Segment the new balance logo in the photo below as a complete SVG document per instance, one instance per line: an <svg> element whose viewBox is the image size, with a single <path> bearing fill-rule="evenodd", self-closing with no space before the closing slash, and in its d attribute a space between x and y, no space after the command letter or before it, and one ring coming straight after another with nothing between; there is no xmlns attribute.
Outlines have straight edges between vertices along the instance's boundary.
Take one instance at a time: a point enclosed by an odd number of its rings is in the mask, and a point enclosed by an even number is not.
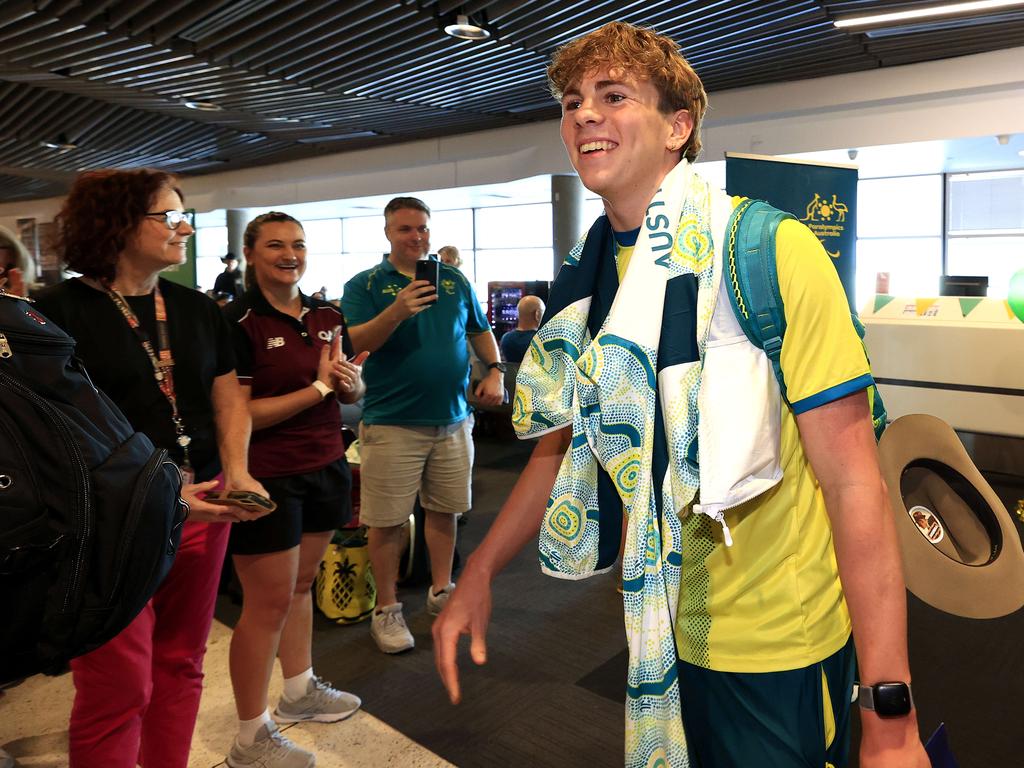
<svg viewBox="0 0 1024 768"><path fill-rule="evenodd" d="M279 347L283 347L285 345L285 341L283 337L267 337L266 348L271 349Z"/></svg>

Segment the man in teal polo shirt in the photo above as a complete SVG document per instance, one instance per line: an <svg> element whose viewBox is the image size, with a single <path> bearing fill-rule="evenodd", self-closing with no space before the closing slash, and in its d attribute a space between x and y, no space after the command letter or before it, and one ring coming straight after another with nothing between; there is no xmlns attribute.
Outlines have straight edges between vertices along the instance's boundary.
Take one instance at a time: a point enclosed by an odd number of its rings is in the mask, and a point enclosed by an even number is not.
<svg viewBox="0 0 1024 768"><path fill-rule="evenodd" d="M361 521L369 527L369 551L378 591L378 605L371 623L371 635L384 653L396 653L414 648L414 639L406 625L395 591L401 551L403 523L410 517L418 493L425 512L425 533L433 580L426 602L429 613L439 614L454 587L450 577L456 536L456 515L470 509L473 447L466 391L469 380L467 338L490 372L474 393L486 405L500 405L504 397L503 370L496 341L468 280L459 270L440 263L437 292L429 281L414 279L417 261L428 257L430 208L414 197L398 197L385 207L385 234L391 245L390 255L378 265L355 276L346 284L342 304L354 349L371 353L364 367L366 391L360 437L361 469Z"/></svg>

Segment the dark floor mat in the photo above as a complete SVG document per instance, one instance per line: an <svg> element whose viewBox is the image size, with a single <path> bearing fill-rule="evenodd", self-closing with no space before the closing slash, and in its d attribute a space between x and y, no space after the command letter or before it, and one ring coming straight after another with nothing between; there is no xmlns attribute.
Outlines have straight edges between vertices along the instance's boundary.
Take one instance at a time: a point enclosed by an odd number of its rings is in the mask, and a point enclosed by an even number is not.
<svg viewBox="0 0 1024 768"><path fill-rule="evenodd" d="M577 685L598 695L616 702L624 702L628 660L628 648L623 650L578 680Z"/></svg>

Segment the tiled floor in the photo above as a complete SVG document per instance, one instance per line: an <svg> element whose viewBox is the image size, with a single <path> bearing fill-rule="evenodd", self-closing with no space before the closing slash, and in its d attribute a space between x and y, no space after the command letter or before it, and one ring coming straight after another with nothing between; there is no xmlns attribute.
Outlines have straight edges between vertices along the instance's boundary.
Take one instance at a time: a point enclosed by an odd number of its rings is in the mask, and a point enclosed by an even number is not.
<svg viewBox="0 0 1024 768"><path fill-rule="evenodd" d="M37 676L8 691L0 700L0 744L25 768L57 768L67 765L67 725L73 694L70 674L55 678ZM287 727L287 735L298 744L317 753L317 768L367 768L371 766L401 766L409 768L439 768L450 764L373 716L361 711L347 720L337 724L299 724ZM230 685L227 676L230 629L216 621L211 633L205 667L207 671L202 701L189 764L190 768L208 768L221 765L235 732L236 719ZM271 682L271 703L280 695L281 680L279 672Z"/></svg>

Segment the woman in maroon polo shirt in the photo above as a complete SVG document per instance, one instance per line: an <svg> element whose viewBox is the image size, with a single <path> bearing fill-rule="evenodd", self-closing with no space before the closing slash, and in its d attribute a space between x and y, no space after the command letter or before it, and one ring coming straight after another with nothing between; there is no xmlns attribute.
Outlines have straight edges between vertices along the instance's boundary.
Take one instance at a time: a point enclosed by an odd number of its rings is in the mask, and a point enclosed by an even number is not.
<svg viewBox="0 0 1024 768"><path fill-rule="evenodd" d="M312 604L310 587L335 529L349 518L351 478L344 456L338 400L351 404L363 395L361 364L366 354L351 360L352 350L342 313L334 305L302 295L298 286L306 267L305 234L300 222L286 214L273 212L256 217L247 227L243 240L250 290L225 309L234 329L239 378L248 401L254 429L249 452L250 470L262 482L279 508L231 539L230 549L243 590L243 609L231 642L230 665L240 729L226 762L233 768L252 765L313 765L313 756L278 733L273 723L304 721L336 722L356 712L361 703L358 697L335 689L314 675L311 665ZM285 690L271 717L266 701L275 656L280 658Z"/></svg>

